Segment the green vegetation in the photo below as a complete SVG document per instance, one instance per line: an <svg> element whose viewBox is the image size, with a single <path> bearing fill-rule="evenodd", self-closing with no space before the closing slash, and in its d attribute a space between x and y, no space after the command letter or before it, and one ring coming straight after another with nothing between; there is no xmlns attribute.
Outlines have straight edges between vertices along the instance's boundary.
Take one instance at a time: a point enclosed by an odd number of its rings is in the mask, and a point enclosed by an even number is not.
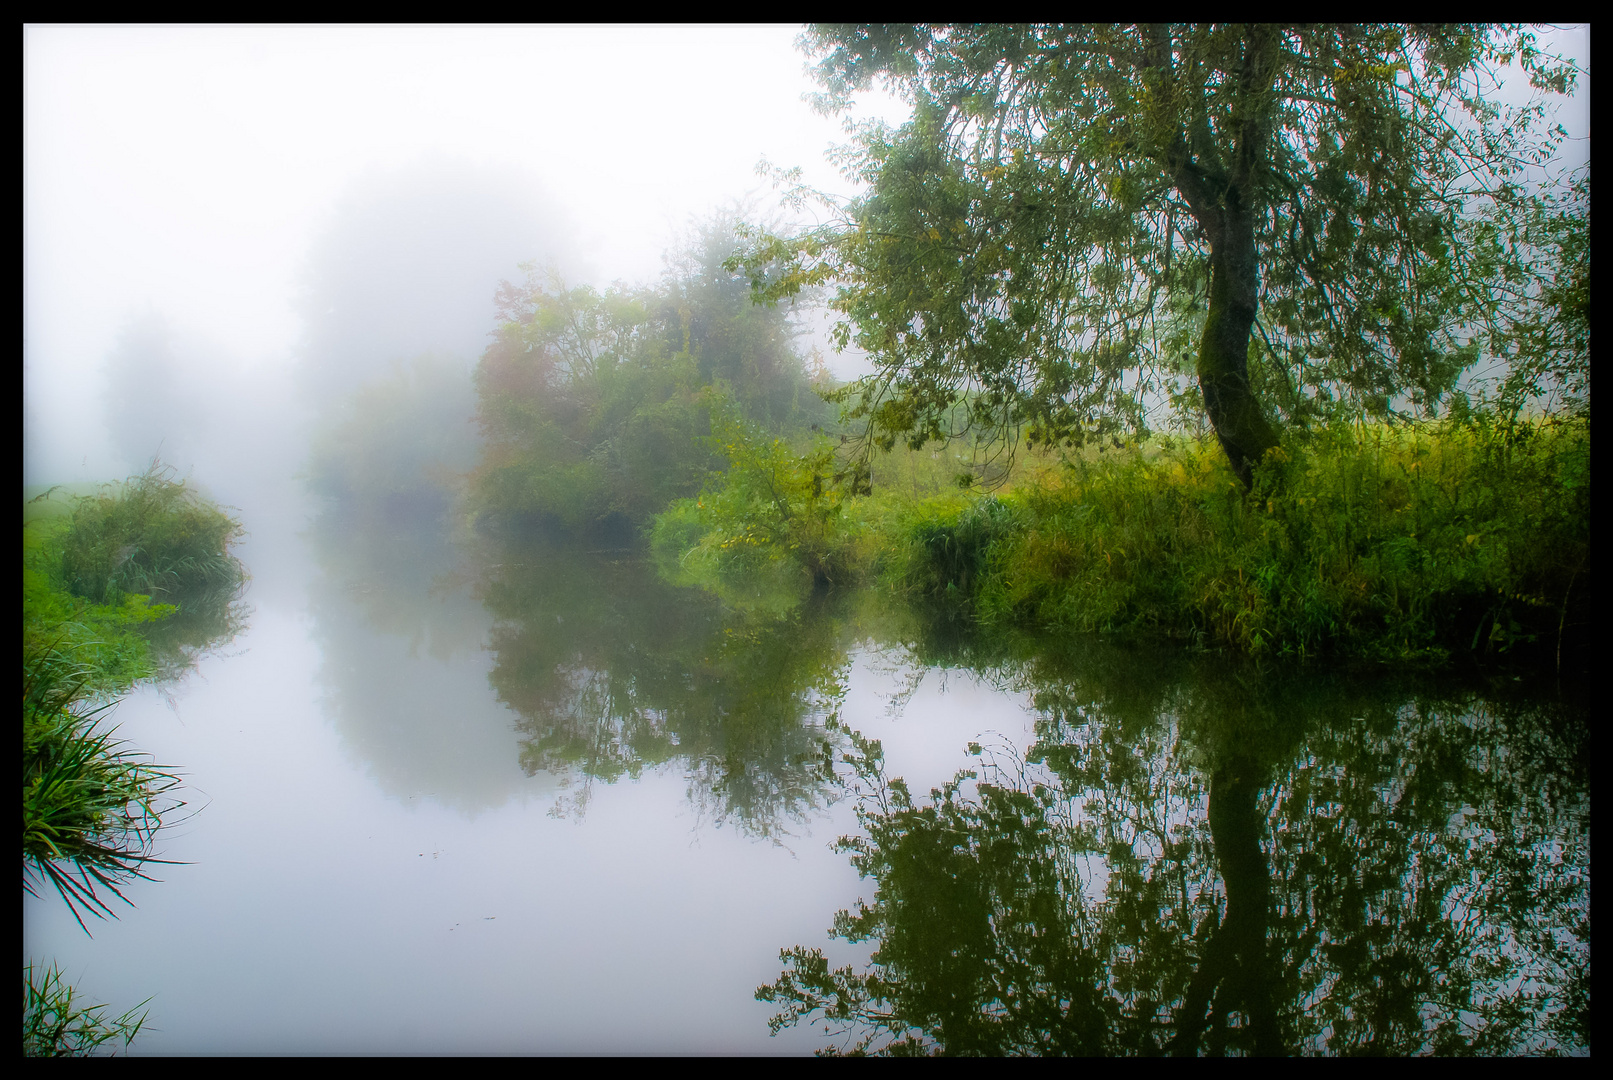
<svg viewBox="0 0 1613 1080"><path fill-rule="evenodd" d="M1482 354L1507 359L1516 378L1505 387L1514 405L1545 386L1572 398L1588 384L1588 319L1580 318L1588 284L1588 176L1529 181L1524 170L1550 165L1567 132L1549 122L1550 96L1573 93L1577 69L1537 49L1532 33L1510 26L1194 24L825 25L803 36L831 113L848 110L855 94L879 83L915 104L903 127L860 125L845 160L867 190L848 203L794 186L793 197L825 207L824 224L789 237L756 232L744 257L759 295L772 301L808 287L834 286L842 341L855 339L875 368L839 398L867 426L864 453L903 442L915 449L972 431L1068 448L1117 433L1143 435L1164 400L1208 423L1244 487L1286 427L1327 416L1386 418L1397 408L1428 416ZM1517 64L1535 91L1525 105L1502 105L1494 91L1505 65Z"/></svg>
<svg viewBox="0 0 1613 1080"><path fill-rule="evenodd" d="M163 812L172 806L165 798L180 780L164 767L153 765L102 727L108 705L92 706L84 701L91 672L73 667L71 656L56 648L39 653L24 653L23 734L24 887L30 894L47 881L67 904L82 927L85 911L100 917L113 913L99 889L125 900L118 884L142 877Z"/></svg>
<svg viewBox="0 0 1613 1080"><path fill-rule="evenodd" d="M710 445L712 402L727 401L745 419L775 433L802 428L828 418L794 347L786 310L752 305L746 280L721 266L735 248L729 226L720 221L707 227L657 286L634 288L616 286L601 293L531 269L523 286L506 285L498 295L500 328L476 371L480 424L487 441L483 459L470 480L470 507L486 522L508 528L536 527L571 534L630 534L675 498L695 493L721 460Z"/></svg>
<svg viewBox="0 0 1613 1080"><path fill-rule="evenodd" d="M154 462L146 472L95 494L60 500L49 491L29 504L24 529L24 650L43 656L58 645L70 653L86 673L86 693L117 694L142 678L172 679L189 667L201 652L237 634L244 618L238 599L247 579L243 568L228 550L242 535L239 523L172 475L172 471Z"/></svg>
<svg viewBox="0 0 1613 1080"><path fill-rule="evenodd" d="M826 206L824 224L789 236L746 228L747 247L724 264L747 272L760 303L832 287L838 340L867 352L874 373L827 393L842 406L840 443L714 420L715 444L728 466L657 519L652 544L669 575L730 597L799 595L825 585L874 584L980 625L1153 635L1246 654L1434 664L1462 654L1563 666L1583 659L1589 631L1589 175L1549 172L1564 131L1548 124L1550 95L1572 94L1578 73L1515 27L1177 25L815 26L803 37L831 112L877 83L914 100L910 123L857 127L847 166L867 189L847 203L793 185L789 197ZM1495 101L1497 72L1517 63L1536 92L1523 106ZM1543 167L1544 182L1520 183L1524 169Z"/></svg>
<svg viewBox="0 0 1613 1080"><path fill-rule="evenodd" d="M1249 494L1206 441L1162 437L1105 451L1026 459L998 494L971 497L942 490L936 465L926 486L918 477L926 454L874 459L875 475L907 473L908 482L855 501L814 491L829 467L819 455L784 460L778 445L741 444L732 467L696 499L675 504L656 524L657 554L686 579L728 593L765 558L808 581L833 565L839 582L862 581L990 626L1160 635L1255 656L1342 656L1364 660L1429 663L1468 653L1482 659L1527 654L1551 667L1581 655L1589 634L1589 429L1585 420L1561 419L1506 425L1469 411L1461 419L1424 425L1342 424L1293 433L1262 467Z"/></svg>
<svg viewBox="0 0 1613 1080"><path fill-rule="evenodd" d="M73 1057L90 1055L106 1043L118 1040L127 1048L145 1023L147 1013L135 1014L145 1003L115 1018L105 1017L106 1004L84 1005L75 989L67 983L54 964L36 976L33 964L24 966L23 1057Z"/></svg>
<svg viewBox="0 0 1613 1080"><path fill-rule="evenodd" d="M856 482L835 474L834 448L820 435L806 454L798 455L784 438L772 436L737 416L732 408L719 408L712 417L712 441L728 464L696 497L677 501L657 518L651 531L651 543L669 579L680 584L708 584L740 608L798 603L806 588L850 581L856 528L844 515Z"/></svg>
<svg viewBox="0 0 1613 1080"><path fill-rule="evenodd" d="M118 695L143 678L174 678L192 664L197 654L236 633L243 619L238 603L246 573L229 548L240 535L240 524L154 463L145 473L95 494L61 501L48 492L25 505L23 536L23 867L26 892L53 887L87 933L84 915L112 916L111 897L128 902L120 887L146 875L156 833L182 803L171 796L179 777L113 737L105 717ZM31 966L24 971L24 1053L56 1056L88 1053L112 1039L131 1040L144 1022L131 1012L113 1021L102 1018L103 1006L81 1007L54 966L35 980Z"/></svg>

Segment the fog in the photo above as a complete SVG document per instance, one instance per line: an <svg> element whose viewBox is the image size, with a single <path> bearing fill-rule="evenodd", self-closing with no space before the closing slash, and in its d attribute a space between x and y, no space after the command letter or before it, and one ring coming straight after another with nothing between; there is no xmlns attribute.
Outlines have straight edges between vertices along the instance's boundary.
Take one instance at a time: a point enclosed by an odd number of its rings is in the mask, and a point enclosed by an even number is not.
<svg viewBox="0 0 1613 1080"><path fill-rule="evenodd" d="M845 195L852 190L825 155L846 137L841 121L816 115L802 98L816 89L794 44L799 27L28 27L24 29L24 485L96 482L127 474L157 454L226 499L253 474L290 477L303 414L421 352L435 351L471 368L492 326L492 291L526 259L557 267L573 282L649 281L661 272L663 255L701 219L727 206L776 215L779 202L757 163L803 167L806 182ZM1565 166L1589 156L1589 74L1554 118L1569 130ZM1588 65L1589 29L1543 29L1541 42ZM854 116L899 123L909 111L896 99L874 93L859 100ZM830 358L842 376L857 372L856 357ZM1502 96L1524 100L1522 79L1508 79Z"/></svg>
<svg viewBox="0 0 1613 1080"><path fill-rule="evenodd" d="M225 468L282 458L299 403L328 399L422 350L444 351L472 365L492 327L492 291L526 259L556 266L574 282L648 281L659 275L663 252L703 216L738 201L770 211L776 200L757 163L803 166L810 183L846 191L824 151L845 138L838 121L815 115L801 97L814 89L794 44L799 27L520 27L516 28L30 27L24 29L24 484L90 482L127 474L157 454L206 485L226 483ZM903 106L874 95L861 113L901 121Z"/></svg>

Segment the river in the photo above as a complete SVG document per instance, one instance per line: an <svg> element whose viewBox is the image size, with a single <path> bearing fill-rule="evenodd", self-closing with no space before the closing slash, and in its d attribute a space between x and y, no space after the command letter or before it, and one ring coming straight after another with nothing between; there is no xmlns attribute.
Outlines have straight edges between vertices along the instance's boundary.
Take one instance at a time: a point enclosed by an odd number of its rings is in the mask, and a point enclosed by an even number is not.
<svg viewBox="0 0 1613 1080"><path fill-rule="evenodd" d="M248 516L248 627L171 686L137 688L116 709L121 736L184 773L186 805L162 836L157 881L132 883L120 919L92 923L87 937L56 898L25 899L24 958L55 959L75 986L118 1011L151 998L134 1054L793 1054L901 1043L956 1052L1589 1052L1589 711L1581 696L1536 676L1435 677L1312 668L1244 669L1216 656L1029 635L990 641L877 596L826 596L793 613L731 611L703 593L667 587L636 552L466 540L417 523L284 512ZM854 974L836 984L856 1006L826 1025L802 972L814 949ZM808 1017L772 1035L768 1019L794 1002Z"/></svg>

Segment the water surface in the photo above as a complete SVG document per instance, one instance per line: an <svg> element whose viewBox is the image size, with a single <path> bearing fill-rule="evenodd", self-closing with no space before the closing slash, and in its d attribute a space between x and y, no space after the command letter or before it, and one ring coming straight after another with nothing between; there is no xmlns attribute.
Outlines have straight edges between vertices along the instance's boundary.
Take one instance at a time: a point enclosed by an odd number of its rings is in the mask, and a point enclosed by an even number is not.
<svg viewBox="0 0 1613 1080"><path fill-rule="evenodd" d="M1571 1052L1588 1050L1589 801L1584 707L1555 686L1300 669L1243 671L1213 657L1028 637L987 641L877 598L824 596L787 615L732 610L699 592L669 588L635 552L458 537L402 508L379 516L248 516L253 611L247 629L178 684L137 690L117 710L124 737L185 772L193 810L163 840L162 880L129 889L135 907L83 934L58 901L25 902L25 956L57 959L76 985L121 1009L150 996L151 1022L133 1048L140 1053L790 1053L898 1045L958 1052ZM856 1007L827 1026L811 1007L830 984ZM807 1019L770 1035L769 1018L796 1007ZM824 978L804 977L822 950Z"/></svg>

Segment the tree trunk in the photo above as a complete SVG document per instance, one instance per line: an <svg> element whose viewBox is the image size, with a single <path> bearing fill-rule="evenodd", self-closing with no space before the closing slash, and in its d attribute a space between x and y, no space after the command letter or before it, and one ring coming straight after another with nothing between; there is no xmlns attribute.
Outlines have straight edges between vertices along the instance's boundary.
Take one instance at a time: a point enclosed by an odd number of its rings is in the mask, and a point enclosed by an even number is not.
<svg viewBox="0 0 1613 1080"><path fill-rule="evenodd" d="M1228 206L1221 215L1219 238L1212 233L1209 306L1197 363L1197 373L1210 423L1237 476L1248 491L1253 485L1253 469L1267 452L1278 445L1277 433L1266 418L1248 382L1247 358L1250 336L1257 311L1259 277L1252 222L1242 207ZM1228 202L1237 202L1235 187L1229 194Z"/></svg>
<svg viewBox="0 0 1613 1080"><path fill-rule="evenodd" d="M1166 1050L1173 1055L1197 1055L1206 1025L1211 1025L1211 1053L1221 1056L1229 1033L1224 1022L1234 1009L1242 1014L1247 1043L1239 1049L1262 1056L1285 1053L1273 997L1279 973L1266 938L1270 919L1270 872L1261 844L1267 823L1258 808L1258 794L1264 780L1252 760L1234 761L1217 770L1212 777L1208 811L1212 839L1226 889L1226 907L1223 919L1210 936L1175 1019L1176 1031Z"/></svg>

